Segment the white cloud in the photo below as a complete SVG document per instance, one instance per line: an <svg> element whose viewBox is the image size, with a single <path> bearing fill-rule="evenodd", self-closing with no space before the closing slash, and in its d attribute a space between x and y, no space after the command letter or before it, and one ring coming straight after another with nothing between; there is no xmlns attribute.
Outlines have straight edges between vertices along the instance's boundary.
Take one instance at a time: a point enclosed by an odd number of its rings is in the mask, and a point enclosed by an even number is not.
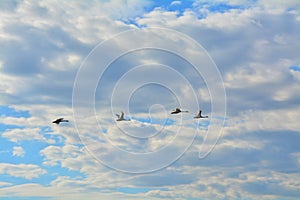
<svg viewBox="0 0 300 200"><path fill-rule="evenodd" d="M158 26L165 27L174 24L177 19L177 12L175 11L166 11L160 8L156 8L156 9L149 13L147 13L142 17L144 18L138 18L137 21L140 25L155 26L153 27Z"/></svg>
<svg viewBox="0 0 300 200"><path fill-rule="evenodd" d="M50 195L52 199L57 200L63 199L70 200L79 200L87 198L91 200L104 199L110 200L111 199L121 199L130 200L139 199L141 198L135 195L125 194L119 192L109 193L105 192L101 193L97 188L97 192L92 190L87 193L85 192L84 187L79 187L75 188L74 186L49 187L38 184L33 183L29 184L22 184L10 187L0 188L0 196L5 197L9 196L10 197L30 197L35 196L48 198ZM155 200L159 198L150 198L144 197L142 198ZM69 177L64 177L67 182Z"/></svg>
<svg viewBox="0 0 300 200"><path fill-rule="evenodd" d="M180 1L172 1L170 5L172 6L175 5L181 5L182 2Z"/></svg>
<svg viewBox="0 0 300 200"><path fill-rule="evenodd" d="M144 14L144 9L152 3L146 2L127 1L125 7L120 1L96 2L62 2L58 5L55 1L35 2L20 2L14 10L1 12L0 33L0 42L6 50L1 56L0 91L2 104L11 104L16 108L29 111L31 116L27 118L1 117L0 122L6 125L24 126L24 128L6 130L0 135L10 141L35 140L52 144L39 151L46 167L58 166L83 173L82 177L71 177L61 174L47 186L28 184L13 186L5 182L0 182L0 196L8 196L12 194L19 196L50 196L58 199L62 197L72 199L126 198L131 199L149 197L149 199L160 198L210 198L229 199L286 198L297 199L300 193L296 191L299 184L299 147L296 143L299 139L298 107L299 73L288 71L289 66L299 63L298 29L299 25L298 1L259 1L255 2L235 0L230 2L223 0L217 2L239 5L246 3L247 9L232 9L225 12L210 12L208 8L198 8L196 2L193 9L188 9L179 15L179 11L169 11L159 8ZM76 124L72 114L71 103L74 78L81 61L95 44L135 25L127 25L121 21L128 22L128 18L140 25L168 27L185 33L194 38L207 49L218 66L226 84L228 103L228 118L223 136L212 153L202 160L198 159L198 148L203 141L206 131L201 129L192 147L176 162L170 167L154 173L134 175L119 173L107 168L92 157L86 147L82 147L74 125L80 125L84 130L81 137L91 137L100 141L98 124L87 123ZM154 151L170 142L178 129L179 116L171 116L175 123L165 127L167 135L162 135L145 142L126 137L117 127L112 111L107 105L96 108L97 114L110 139L118 146L133 151ZM120 75L132 64L141 64L165 62L172 66L178 66L180 73L191 76L205 112L209 112L210 97L204 83L198 81L197 76L171 57L143 52L119 61L115 71L108 72L106 89L111 89L112 79ZM37 165L16 164L0 164L0 173L28 179L36 178L47 172ZM138 135L146 135L161 129L161 125L132 120L129 124L121 124L120 127ZM189 121L194 111L184 120L180 140L174 144L174 151L188 144L196 123ZM94 143L97 155L106 156L109 162L116 159L115 151L104 142ZM133 195L125 194L115 190L125 186L137 188L142 186L146 188L151 187L150 191ZM131 115L139 119L147 119L150 113L144 113L144 104L138 103ZM125 157L115 163L126 166L133 165L149 166L154 161L142 163L139 159L129 163ZM110 53L123 45L130 46L139 39L118 41ZM184 86L178 89L189 110L189 93ZM68 124L54 125L51 121L62 116L70 120ZM24 156L24 149L19 146L14 148L13 156ZM156 120L165 118L164 112L152 112L151 117ZM153 94L149 90L143 94L140 103L146 99L150 101ZM134 80L143 79L142 74L125 83L134 85ZM181 85L165 74L159 74L174 84ZM166 112L173 108L173 102L167 101ZM187 52L193 53L192 49L186 46L179 46ZM161 159L167 159L171 154L162 154ZM41 132L41 127L47 127L47 133ZM266 188L265 192L259 193L259 188ZM54 138L60 138L59 144L55 143ZM177 1L173 1L173 5L180 6ZM150 40L149 44L159 42ZM87 77L85 84L91 81ZM94 116L88 116L87 122ZM82 93L82 99L87 98Z"/></svg>
<svg viewBox="0 0 300 200"><path fill-rule="evenodd" d="M300 126L297 122L298 117L300 117L299 113L297 111L298 107L291 109L276 109L268 111L260 110L249 110L240 114L240 115L231 119L227 120L229 126L224 128L224 134L229 135L233 133L242 134L246 131L247 132L265 131L263 130L272 131L293 131L297 132L299 130Z"/></svg>
<svg viewBox="0 0 300 200"><path fill-rule="evenodd" d="M0 182L0 187L9 186L13 185L11 184L13 183L5 182Z"/></svg>
<svg viewBox="0 0 300 200"><path fill-rule="evenodd" d="M13 149L13 156L21 156L21 157L25 155L25 153L24 149L20 146L15 146Z"/></svg>
<svg viewBox="0 0 300 200"><path fill-rule="evenodd" d="M76 170L80 170L81 168L81 166L73 165L68 165L64 163L67 163L69 159L75 158L79 159L77 158L82 154L82 150L78 147L73 145L66 145L62 147L56 146L49 146L42 150L40 151L41 155L45 156L45 159L43 164L46 165L54 166L58 164L60 164L64 167L71 168L69 169Z"/></svg>
<svg viewBox="0 0 300 200"><path fill-rule="evenodd" d="M51 144L55 143L54 138L58 138L59 142L64 142L67 144L80 144L77 132L74 126L74 122L72 114L72 109L66 106L60 105L56 105L54 109L52 105L15 105L11 107L17 110L30 110L30 116L26 118L24 117L9 117L11 116L4 117L0 117L0 122L8 126L11 125L24 127L28 127L25 129L18 128L7 130L2 133L2 137L8 138L9 140L17 142L23 140L29 140L34 139L46 142ZM51 122L58 118L63 117L70 122L63 124L58 125Z"/></svg>
<svg viewBox="0 0 300 200"><path fill-rule="evenodd" d="M46 174L46 170L43 169L36 165L30 164L17 164L1 163L0 166L0 174L7 174L13 177L19 177L24 178L30 180L34 178L37 178L44 174Z"/></svg>
<svg viewBox="0 0 300 200"><path fill-rule="evenodd" d="M17 143L23 140L37 140L49 143L52 143L56 141L49 139L51 140L46 139L41 133L41 130L38 128L27 128L21 129L15 128L17 129L8 130L1 134L3 138L5 138L13 142L15 142Z"/></svg>
<svg viewBox="0 0 300 200"><path fill-rule="evenodd" d="M226 88L242 88L253 87L270 83L275 83L282 79L284 75L280 69L283 65L272 66L272 68L265 67L265 65L263 64L250 64L250 66L240 66L242 67L236 69L237 71L230 73L229 72L225 78L225 84Z"/></svg>

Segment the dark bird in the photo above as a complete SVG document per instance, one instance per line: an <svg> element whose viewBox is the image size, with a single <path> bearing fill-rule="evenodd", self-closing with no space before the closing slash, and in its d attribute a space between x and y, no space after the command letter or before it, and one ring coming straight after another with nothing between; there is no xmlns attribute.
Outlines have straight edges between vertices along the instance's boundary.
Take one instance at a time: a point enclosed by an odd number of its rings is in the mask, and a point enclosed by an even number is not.
<svg viewBox="0 0 300 200"><path fill-rule="evenodd" d="M198 114L193 118L208 118L208 116L203 116L201 115L202 111L203 110L199 110Z"/></svg>
<svg viewBox="0 0 300 200"><path fill-rule="evenodd" d="M53 123L60 124L62 122L70 122L68 120L64 120L64 118L59 118L52 122Z"/></svg>
<svg viewBox="0 0 300 200"><path fill-rule="evenodd" d="M124 113L122 110L120 114L121 115L117 114L115 115L119 118L115 121L130 121L130 119L125 119L124 117Z"/></svg>
<svg viewBox="0 0 300 200"><path fill-rule="evenodd" d="M181 109L177 108L175 110L170 113L173 114L177 114L183 112L189 112L187 111L182 111Z"/></svg>

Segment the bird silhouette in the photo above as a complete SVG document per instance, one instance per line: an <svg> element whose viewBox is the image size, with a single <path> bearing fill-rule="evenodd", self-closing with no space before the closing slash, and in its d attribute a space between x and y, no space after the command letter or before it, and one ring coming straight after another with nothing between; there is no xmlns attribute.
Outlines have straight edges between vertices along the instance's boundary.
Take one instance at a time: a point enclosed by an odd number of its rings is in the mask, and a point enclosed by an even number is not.
<svg viewBox="0 0 300 200"><path fill-rule="evenodd" d="M125 119L124 117L124 113L122 110L120 114L121 115L117 114L115 115L119 118L115 121L130 121L130 119Z"/></svg>
<svg viewBox="0 0 300 200"><path fill-rule="evenodd" d="M63 119L65 118L59 118L52 122L53 123L60 124L62 122L68 122L70 121Z"/></svg>
<svg viewBox="0 0 300 200"><path fill-rule="evenodd" d="M199 110L198 114L193 118L208 118L208 116L203 116L201 115L202 111L203 110Z"/></svg>
<svg viewBox="0 0 300 200"><path fill-rule="evenodd" d="M181 109L177 108L175 110L170 113L173 114L177 114L182 112L186 112L187 113L189 111L182 111Z"/></svg>

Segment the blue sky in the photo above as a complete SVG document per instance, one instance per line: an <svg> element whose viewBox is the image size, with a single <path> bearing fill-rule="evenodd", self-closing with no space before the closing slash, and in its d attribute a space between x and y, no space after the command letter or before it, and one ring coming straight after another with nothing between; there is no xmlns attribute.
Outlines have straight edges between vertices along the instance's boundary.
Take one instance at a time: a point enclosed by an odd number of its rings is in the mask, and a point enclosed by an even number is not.
<svg viewBox="0 0 300 200"><path fill-rule="evenodd" d="M16 200L23 199L155 199L283 199L299 200L300 168L300 128L299 123L300 53L300 5L297 0L277 1L251 0L179 1L96 0L92 1L0 1L0 199ZM127 122L116 122L115 114L124 111ZM190 112L176 115L169 114L176 106ZM70 121L56 125L51 122L61 116ZM193 119L200 108L206 119Z"/></svg>

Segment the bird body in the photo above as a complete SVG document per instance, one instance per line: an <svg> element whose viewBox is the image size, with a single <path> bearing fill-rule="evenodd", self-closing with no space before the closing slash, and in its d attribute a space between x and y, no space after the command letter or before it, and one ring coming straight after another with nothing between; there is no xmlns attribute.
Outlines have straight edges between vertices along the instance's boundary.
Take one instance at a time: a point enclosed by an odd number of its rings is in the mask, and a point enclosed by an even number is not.
<svg viewBox="0 0 300 200"><path fill-rule="evenodd" d="M198 114L193 118L208 118L208 116L202 116L201 112L202 114L202 110L199 110Z"/></svg>
<svg viewBox="0 0 300 200"><path fill-rule="evenodd" d="M189 112L187 111L182 111L181 109L177 108L175 110L170 113L173 114L177 114L183 112Z"/></svg>
<svg viewBox="0 0 300 200"><path fill-rule="evenodd" d="M53 123L60 124L62 122L68 122L70 121L63 119L65 118L59 118L52 122Z"/></svg>
<svg viewBox="0 0 300 200"><path fill-rule="evenodd" d="M130 121L130 119L125 119L124 117L124 113L122 110L120 114L121 115L117 114L115 115L119 118L115 121Z"/></svg>

